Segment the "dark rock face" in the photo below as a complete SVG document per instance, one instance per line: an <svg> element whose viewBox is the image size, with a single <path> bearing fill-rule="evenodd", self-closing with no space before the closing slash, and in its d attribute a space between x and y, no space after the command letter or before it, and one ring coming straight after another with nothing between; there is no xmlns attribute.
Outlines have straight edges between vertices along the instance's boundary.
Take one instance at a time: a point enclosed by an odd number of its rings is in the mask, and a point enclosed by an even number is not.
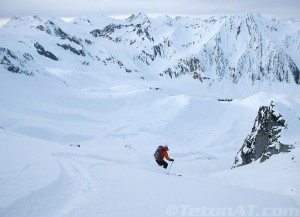
<svg viewBox="0 0 300 217"><path fill-rule="evenodd" d="M95 37L105 37L109 38L109 37L116 29L120 29L125 26L113 24L110 24L106 26L103 30L97 29L94 30L89 33L91 34Z"/></svg>
<svg viewBox="0 0 300 217"><path fill-rule="evenodd" d="M154 42L154 41L153 37L151 37L149 32L150 26L151 24L149 20L147 22L136 24L120 25L122 24L114 24L112 23L108 25L102 29L96 29L90 32L90 34L97 38L98 37L108 38L108 39L117 43L122 41L120 37L119 36L115 37L113 35L117 30L126 29L127 32L135 32L143 41L147 38L149 41Z"/></svg>
<svg viewBox="0 0 300 217"><path fill-rule="evenodd" d="M34 46L37 50L37 52L41 55L49 58L53 60L58 61L58 58L52 53L50 51L46 51L40 44L36 42L34 45Z"/></svg>
<svg viewBox="0 0 300 217"><path fill-rule="evenodd" d="M232 168L242 166L253 162L260 159L260 163L270 158L272 155L277 154L284 152L289 152L294 146L283 144L279 141L281 130L287 127L286 122L281 115L276 113L274 110L274 106L271 102L270 106L260 106L252 131L246 138L242 147L236 156L234 164Z"/></svg>
<svg viewBox="0 0 300 217"><path fill-rule="evenodd" d="M171 78L175 77L176 78L182 75L189 74L191 74L195 80L196 78L202 82L203 80L200 72L203 71L203 67L204 68L201 64L200 60L195 57L190 57L192 58L184 59L180 59L177 66L174 67L176 68L172 70L171 68L166 69L164 72L164 74L166 74L170 76Z"/></svg>
<svg viewBox="0 0 300 217"><path fill-rule="evenodd" d="M57 37L61 38L63 40L70 40L68 41L73 42L79 45L83 44L81 43L82 39L75 37L77 36L72 36L67 33L64 31L54 23L51 21L46 21L44 25L40 25L35 28L41 31L45 31L48 34Z"/></svg>
<svg viewBox="0 0 300 217"><path fill-rule="evenodd" d="M75 54L80 56L80 55L84 57L86 56L85 52L81 49L82 50L78 50L73 47L69 44L61 44L57 43L57 45L65 49L65 50L69 50Z"/></svg>
<svg viewBox="0 0 300 217"><path fill-rule="evenodd" d="M291 71L294 78L295 83L299 85L300 83L300 72L299 70L293 61L290 57L288 57L289 63L289 68Z"/></svg>
<svg viewBox="0 0 300 217"><path fill-rule="evenodd" d="M18 57L15 53L8 49L0 47L0 65L3 65L5 69L12 73L24 74L30 76L34 76L34 74L31 69L30 71L28 68L30 68L27 64L28 62L33 61L33 57L29 54L28 53L24 53L23 56Z"/></svg>

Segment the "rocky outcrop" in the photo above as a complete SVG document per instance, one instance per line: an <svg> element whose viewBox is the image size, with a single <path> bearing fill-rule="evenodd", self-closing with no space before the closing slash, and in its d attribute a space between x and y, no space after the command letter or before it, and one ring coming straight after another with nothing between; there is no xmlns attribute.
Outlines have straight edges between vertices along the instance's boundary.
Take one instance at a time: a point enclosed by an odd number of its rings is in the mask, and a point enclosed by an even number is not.
<svg viewBox="0 0 300 217"><path fill-rule="evenodd" d="M46 51L43 46L36 42L34 45L34 46L39 54L46 57L56 61L58 61L58 59L54 54L49 51Z"/></svg>
<svg viewBox="0 0 300 217"><path fill-rule="evenodd" d="M127 32L135 33L137 35L144 41L146 37L149 41L155 42L154 41L153 37L151 37L149 32L150 24L149 22L147 25L139 24L134 25L134 24L123 25L119 24L110 24L105 27L102 29L96 29L90 32L90 34L94 36L95 38L99 37L106 38L117 43L122 41L122 37L120 36L113 37L113 33L115 33L117 29L118 30L124 30ZM127 41L125 38L124 41Z"/></svg>
<svg viewBox="0 0 300 217"><path fill-rule="evenodd" d="M18 54L16 54L12 51L8 49L0 47L0 65L1 65L8 71L12 73L24 74L29 76L33 76L34 74L32 67L28 66L28 62L32 62L33 61L33 57L30 54L26 53L25 53L21 56Z"/></svg>
<svg viewBox="0 0 300 217"><path fill-rule="evenodd" d="M166 74L170 76L171 78L175 77L176 78L182 75L188 74L192 75L194 79L197 79L201 81L202 83L203 79L200 72L204 71L203 70L203 66L201 64L200 60L195 57L192 57L188 59L180 59L174 69L169 68L164 71L164 74Z"/></svg>
<svg viewBox="0 0 300 217"><path fill-rule="evenodd" d="M90 34L97 38L97 37L101 37L111 39L109 40L118 41L116 40L111 37L112 33L114 33L116 29L127 28L128 26L112 24L110 24L105 27L106 28L100 29L96 29L90 32Z"/></svg>
<svg viewBox="0 0 300 217"><path fill-rule="evenodd" d="M71 35L67 33L55 24L53 21L48 20L43 24L41 24L36 27L37 30L43 31L50 35L57 37L58 37L63 40L69 40L69 41L79 45L82 45L82 39L75 36L71 36Z"/></svg>
<svg viewBox="0 0 300 217"><path fill-rule="evenodd" d="M269 106L260 106L252 131L246 138L242 147L237 154L235 160L234 164L232 168L242 166L253 162L259 160L259 162L263 162L271 157L272 155L277 154L284 152L289 152L293 147L292 145L282 144L279 140L282 129L287 128L286 122L281 115L277 113L274 109L274 105L272 102Z"/></svg>
<svg viewBox="0 0 300 217"><path fill-rule="evenodd" d="M66 50L68 50L75 54L80 56L80 55L84 57L87 55L85 53L84 50L80 49L81 50L76 49L69 44L60 44L58 43L56 44Z"/></svg>

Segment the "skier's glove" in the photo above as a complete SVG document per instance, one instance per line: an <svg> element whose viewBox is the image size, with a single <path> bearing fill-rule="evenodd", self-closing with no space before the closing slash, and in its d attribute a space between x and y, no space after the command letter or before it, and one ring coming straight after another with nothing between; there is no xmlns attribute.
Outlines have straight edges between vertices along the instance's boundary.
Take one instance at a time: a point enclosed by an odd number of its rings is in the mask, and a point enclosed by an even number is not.
<svg viewBox="0 0 300 217"><path fill-rule="evenodd" d="M170 159L170 161L174 161L174 159Z"/></svg>

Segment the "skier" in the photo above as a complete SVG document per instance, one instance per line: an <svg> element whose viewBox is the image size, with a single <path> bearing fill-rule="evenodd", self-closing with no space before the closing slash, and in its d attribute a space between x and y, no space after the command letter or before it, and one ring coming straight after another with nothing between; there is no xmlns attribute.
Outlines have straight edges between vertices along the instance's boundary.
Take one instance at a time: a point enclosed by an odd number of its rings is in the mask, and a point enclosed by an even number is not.
<svg viewBox="0 0 300 217"><path fill-rule="evenodd" d="M168 164L165 160L164 162L164 158L166 158L166 160L170 161L174 161L174 159L172 159L169 157L167 152L169 151L168 146L167 145L163 146L159 146L155 152L154 155L156 161L159 166L164 166L162 167L166 169L168 166Z"/></svg>

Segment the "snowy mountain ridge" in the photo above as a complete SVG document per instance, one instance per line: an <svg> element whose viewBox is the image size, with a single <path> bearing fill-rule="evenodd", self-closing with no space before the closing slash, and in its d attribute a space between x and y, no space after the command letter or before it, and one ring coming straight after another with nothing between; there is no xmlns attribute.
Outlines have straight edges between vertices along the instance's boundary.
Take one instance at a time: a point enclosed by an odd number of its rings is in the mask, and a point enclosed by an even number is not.
<svg viewBox="0 0 300 217"><path fill-rule="evenodd" d="M41 72L48 68L61 68L66 65L76 68L107 70L107 65L111 65L118 71L142 74L148 72L155 76L175 78L187 75L199 80L205 84L210 85L217 81L229 81L235 83L248 83L252 84L264 82L269 83L278 82L300 84L300 24L299 20L270 21L256 14L231 15L219 17L213 17L204 20L185 17L177 17L173 19L167 16L152 19L145 14L140 13L123 20L97 15L79 17L68 23L56 18L26 17L15 17L0 29L0 60L0 66L6 70L15 73L23 73L32 75L37 72Z"/></svg>

